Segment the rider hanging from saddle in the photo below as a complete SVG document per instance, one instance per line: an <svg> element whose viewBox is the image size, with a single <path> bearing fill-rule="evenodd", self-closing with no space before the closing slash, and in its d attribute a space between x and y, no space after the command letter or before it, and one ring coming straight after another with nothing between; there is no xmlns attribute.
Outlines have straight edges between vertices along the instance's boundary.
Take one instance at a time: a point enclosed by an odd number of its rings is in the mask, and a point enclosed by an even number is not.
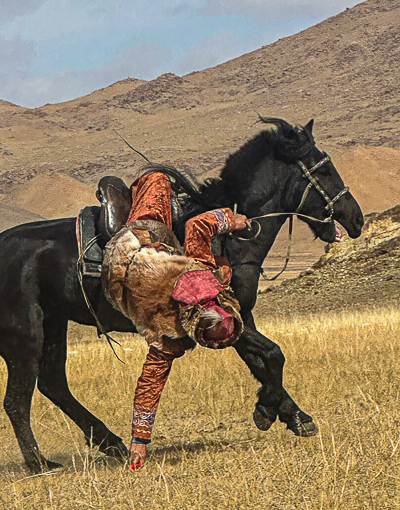
<svg viewBox="0 0 400 510"><path fill-rule="evenodd" d="M184 253L172 232L171 187L169 179L163 172L152 172L138 178L132 185L132 206L126 226L111 239L106 248L103 267L103 283L106 295L113 305L133 321L139 333L145 337L150 347L135 393L130 452L130 469L137 469L143 464L146 454L146 446L150 441L157 408L174 359L180 357L197 343L210 348L223 348L231 345L239 338L243 327L239 312L240 307L229 286L232 272L227 259L213 254L211 248L212 237L245 228L247 218L243 215L234 215L230 208L221 208L198 215L186 222Z"/></svg>

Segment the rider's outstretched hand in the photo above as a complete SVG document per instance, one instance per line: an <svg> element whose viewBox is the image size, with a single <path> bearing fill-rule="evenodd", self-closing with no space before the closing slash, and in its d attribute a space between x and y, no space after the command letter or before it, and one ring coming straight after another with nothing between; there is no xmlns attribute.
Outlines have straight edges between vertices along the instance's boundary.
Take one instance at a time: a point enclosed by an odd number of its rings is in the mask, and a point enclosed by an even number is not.
<svg viewBox="0 0 400 510"><path fill-rule="evenodd" d="M146 458L147 448L145 444L137 443L131 443L129 451L129 462L128 466L131 471L139 470L143 465Z"/></svg>
<svg viewBox="0 0 400 510"><path fill-rule="evenodd" d="M234 214L235 222L235 229L233 230L241 230L245 228L248 228L248 225L249 221L245 215L241 214L236 214L235 216Z"/></svg>

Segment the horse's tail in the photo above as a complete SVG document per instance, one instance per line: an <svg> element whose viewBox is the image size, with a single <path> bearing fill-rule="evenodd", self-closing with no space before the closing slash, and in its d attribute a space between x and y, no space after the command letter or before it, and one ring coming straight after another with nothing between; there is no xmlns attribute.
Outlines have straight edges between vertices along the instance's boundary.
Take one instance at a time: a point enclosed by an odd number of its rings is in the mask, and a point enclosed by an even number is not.
<svg viewBox="0 0 400 510"><path fill-rule="evenodd" d="M159 172L165 173L167 175L172 178L171 183L172 188L176 194L186 193L187 194L194 199L200 199L201 194L199 190L200 184L190 171L178 171L175 167L168 165L152 163L145 167L144 172L140 175L145 175L150 173Z"/></svg>

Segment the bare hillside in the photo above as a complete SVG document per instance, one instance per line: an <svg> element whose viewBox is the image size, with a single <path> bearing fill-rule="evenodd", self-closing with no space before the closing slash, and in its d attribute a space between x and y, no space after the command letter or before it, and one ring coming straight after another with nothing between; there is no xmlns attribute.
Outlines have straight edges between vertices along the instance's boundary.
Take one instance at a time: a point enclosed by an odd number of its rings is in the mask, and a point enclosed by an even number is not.
<svg viewBox="0 0 400 510"><path fill-rule="evenodd" d="M361 237L354 240L346 237L340 242L330 246L329 251L318 260L312 267L301 273L299 277L284 280L280 286L264 286L260 291L262 296L257 305L257 312L261 317L293 314L324 313L328 311L370 309L400 305L400 205L383 212L369 215Z"/></svg>
<svg viewBox="0 0 400 510"><path fill-rule="evenodd" d="M200 173L212 170L221 164L225 156L258 130L253 126L256 112L284 117L288 120L305 123L311 116L316 118L320 143L338 151L357 144L399 147L399 52L400 0L369 0L302 32L211 69L181 77L167 74L149 82L128 79L76 100L29 110L4 102L0 103L3 188L10 179L16 182L33 173L49 170L60 170L90 181L111 167L120 172L125 172L135 160L113 133L112 128L118 128L152 159L173 161L177 166L190 164Z"/></svg>

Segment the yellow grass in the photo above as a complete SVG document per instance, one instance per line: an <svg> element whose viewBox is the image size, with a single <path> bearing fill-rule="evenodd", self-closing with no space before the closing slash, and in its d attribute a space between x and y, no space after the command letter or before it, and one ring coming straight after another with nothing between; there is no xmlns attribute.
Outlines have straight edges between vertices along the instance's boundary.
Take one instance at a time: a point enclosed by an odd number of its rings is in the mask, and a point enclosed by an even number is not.
<svg viewBox="0 0 400 510"><path fill-rule="evenodd" d="M301 509L400 509L400 414L399 405L400 311L393 309L382 309L371 312L269 320L259 324L261 330L280 344L286 356L285 385L304 410L313 414L321 433L314 438L296 438L278 422L266 433L258 431L252 423L252 412L258 385L250 376L247 369L232 349L216 352L200 348L176 361L159 410L148 462L142 471L132 474L117 463L85 448L81 431L45 398L35 391L32 420L35 433L43 452L50 459L63 462L66 468L58 473L32 477L25 471L15 438L5 413L0 413L1 444L0 455L0 509L66 509L193 509L240 508L284 510ZM105 343L96 341L91 329L75 327L72 331L68 366L70 385L75 395L108 424L111 429L129 441L132 393L147 349L143 340L122 335L126 365L119 364ZM5 389L6 370L4 362L0 367L0 388ZM81 335L84 342L76 341Z"/></svg>

